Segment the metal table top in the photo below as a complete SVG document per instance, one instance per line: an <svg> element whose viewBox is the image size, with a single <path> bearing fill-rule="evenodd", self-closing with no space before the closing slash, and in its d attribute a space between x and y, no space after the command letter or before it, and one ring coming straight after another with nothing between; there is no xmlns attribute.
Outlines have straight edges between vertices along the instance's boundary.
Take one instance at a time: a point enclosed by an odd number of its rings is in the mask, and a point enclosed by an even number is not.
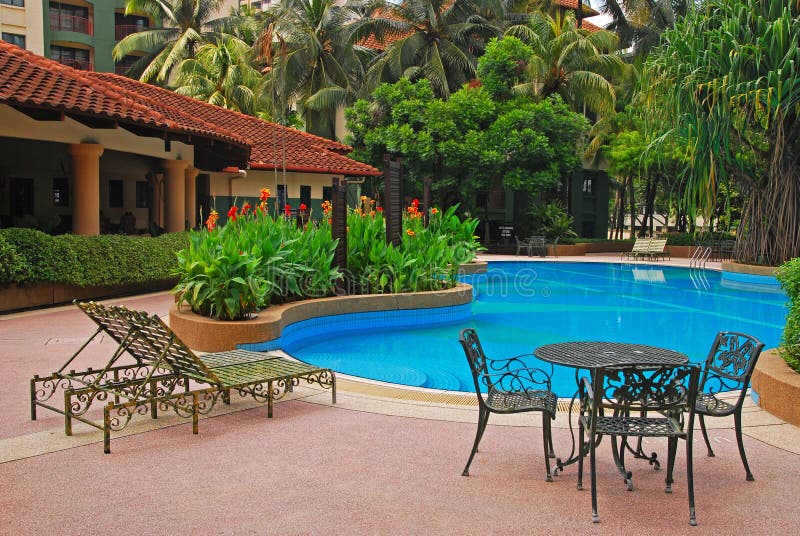
<svg viewBox="0 0 800 536"><path fill-rule="evenodd" d="M534 355L538 358L554 364L583 369L591 369L608 366L643 365L679 365L688 363L688 357L684 354L675 351L657 347L636 344L605 342L566 342L541 346L534 351Z"/></svg>

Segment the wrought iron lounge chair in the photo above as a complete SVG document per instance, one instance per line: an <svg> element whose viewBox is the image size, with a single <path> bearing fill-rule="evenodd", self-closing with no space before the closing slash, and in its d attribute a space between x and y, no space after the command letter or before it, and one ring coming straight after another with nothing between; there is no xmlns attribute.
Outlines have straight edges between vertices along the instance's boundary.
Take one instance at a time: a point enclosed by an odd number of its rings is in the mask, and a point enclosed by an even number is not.
<svg viewBox="0 0 800 536"><path fill-rule="evenodd" d="M469 476L469 468L477 450L491 413L499 413L506 414L538 411L542 413L543 441L547 481L552 481L549 458L554 456L553 451L550 421L556 418L557 397L551 390L552 365L550 373L538 368L528 368L519 356L506 359L489 359L484 353L475 330L469 328L462 330L459 340L464 350L470 366L479 403L479 419L474 445L461 476ZM486 397L482 392L482 388L486 388Z"/></svg>
<svg viewBox="0 0 800 536"><path fill-rule="evenodd" d="M124 429L135 414L143 415L149 412L152 418L157 418L159 410L173 409L180 417L192 417L194 434L198 433L198 416L208 414L220 399L228 404L231 390L268 404L268 417L272 417L273 401L279 399L302 380L332 389L332 401L336 402L335 373L329 369L316 367L275 355L239 350L197 356L170 330L158 316L117 306L107 306L91 302L75 304L99 325L94 334L59 370L46 377L34 376L31 382L31 418L35 421L37 405L65 415L66 435L72 435L72 420L77 419L104 432L104 452L110 452L110 432ZM80 371L66 369L99 333L106 333L119 345L103 368ZM86 414L96 400L106 402L102 424L92 421ZM63 392L64 408L60 409L51 402L56 392ZM126 354L133 358L133 363L124 364Z"/></svg>
<svg viewBox="0 0 800 536"><path fill-rule="evenodd" d="M704 417L721 417L733 415L738 448L746 474L746 480L753 482L754 478L749 467L742 439L742 408L748 389L752 373L764 346L760 341L749 335L733 332L719 332L716 337L708 355L703 371L695 410L698 416L703 437L707 447L709 457L714 457L714 453L710 444L704 421ZM724 391L740 391L733 405L717 396Z"/></svg>
<svg viewBox="0 0 800 536"><path fill-rule="evenodd" d="M684 439L686 444L687 485L691 525L696 525L693 482L692 449L692 434L695 402L700 372L696 365L680 365L671 367L647 367L598 368L593 371L592 379L582 378L579 387L581 406L579 441L582 449L578 470L578 490L582 489L584 457L588 454L590 459L592 522L600 522L597 508L595 451L599 438L606 435L622 439L618 448L615 440L612 446L615 461L627 484L632 489L630 473L624 467L624 455L629 437L668 437L668 456L666 480L666 491L670 493L673 480L673 471L678 439Z"/></svg>

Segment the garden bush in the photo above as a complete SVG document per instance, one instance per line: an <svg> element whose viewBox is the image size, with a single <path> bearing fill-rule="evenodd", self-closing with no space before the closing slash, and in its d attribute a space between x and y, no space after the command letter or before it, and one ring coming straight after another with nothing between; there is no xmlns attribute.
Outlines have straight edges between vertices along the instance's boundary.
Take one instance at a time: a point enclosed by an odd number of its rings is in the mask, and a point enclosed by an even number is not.
<svg viewBox="0 0 800 536"><path fill-rule="evenodd" d="M786 293L789 299L788 307L789 307L780 350L782 356L794 371L800 372L800 258L796 258L783 264L777 271L777 277Z"/></svg>
<svg viewBox="0 0 800 536"><path fill-rule="evenodd" d="M12 279L5 279L5 275L0 275L0 281L7 282L34 281L89 286L127 284L168 279L177 265L176 252L188 245L187 233L166 234L156 238L118 235L87 236L73 235L50 236L38 230L22 228L11 228L0 231L0 238L16 252L20 260L21 271Z"/></svg>
<svg viewBox="0 0 800 536"><path fill-rule="evenodd" d="M190 233L188 247L178 253L177 269L173 273L181 278L173 291L198 314L224 320L239 320L248 318L259 309L290 300L321 297L333 294L336 283L343 279L343 286L352 294L437 290L454 286L459 265L472 260L480 247L474 234L478 221L473 219L462 221L456 216L454 206L443 214L435 208L430 211L430 224L425 227L416 199L404 214L404 229L400 246L387 245L385 223L380 210L374 210L374 202L362 197L362 206L348 214L348 273L342 274L333 262L337 241L333 239L329 219L330 203L323 204L323 217L316 221L305 222L283 217L272 218L265 210L268 191L263 189L260 207L253 209L247 204L231 207L226 225L217 227L217 212L212 212L203 230Z"/></svg>
<svg viewBox="0 0 800 536"><path fill-rule="evenodd" d="M16 248L11 244L7 242L1 233L0 235L0 284L17 283L23 281L28 278L28 267L23 258L17 252Z"/></svg>

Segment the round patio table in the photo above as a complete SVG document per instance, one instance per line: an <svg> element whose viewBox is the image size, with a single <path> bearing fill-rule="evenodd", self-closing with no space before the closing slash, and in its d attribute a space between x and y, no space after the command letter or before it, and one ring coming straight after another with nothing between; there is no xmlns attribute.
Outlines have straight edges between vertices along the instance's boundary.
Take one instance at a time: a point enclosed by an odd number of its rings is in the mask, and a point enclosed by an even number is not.
<svg viewBox="0 0 800 536"><path fill-rule="evenodd" d="M579 341L548 344L534 350L534 355L541 360L557 365L575 368L576 385L580 382L579 374L581 369L592 371L601 367L628 366L676 366L688 363L688 357L684 354L676 351L658 347L637 344L593 341ZM566 466L576 462L583 454L584 445L576 455L575 438L572 421L572 411L578 394L577 390L570 403L568 419L572 443L570 454L566 461L556 457L556 474ZM624 443L636 458L647 459L657 470L660 466L655 451L648 456L642 451L640 438L635 449ZM615 461L621 473L630 479L630 473L626 471L617 454L616 446L613 446ZM616 445L616 439L612 438L614 445Z"/></svg>

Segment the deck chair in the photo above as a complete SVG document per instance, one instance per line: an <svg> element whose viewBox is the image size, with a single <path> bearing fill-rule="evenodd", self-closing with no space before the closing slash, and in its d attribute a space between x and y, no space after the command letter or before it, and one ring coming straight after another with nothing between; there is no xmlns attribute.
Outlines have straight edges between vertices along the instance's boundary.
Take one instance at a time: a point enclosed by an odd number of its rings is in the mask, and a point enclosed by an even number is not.
<svg viewBox="0 0 800 536"><path fill-rule="evenodd" d="M219 400L229 404L231 391L268 405L268 417L272 417L274 400L280 399L302 380L332 389L332 402L336 402L335 374L332 370L313 366L279 356L242 350L236 350L196 356L158 316L117 306L108 306L89 302L75 304L99 325L97 331L58 371L44 378L35 375L31 382L31 417L36 420L36 407L41 406L65 415L65 432L71 436L71 422L74 418L104 431L104 452L110 452L110 432L122 430L130 421L133 415L149 413L156 419L159 409L173 409L180 417L192 417L193 433L197 434L199 417L210 412ZM78 372L65 370L96 336L104 332L120 345L103 368ZM83 417L95 400L105 401L112 398L104 407L104 423L100 424ZM63 411L47 402L57 390L63 390L65 405ZM133 358L134 364L119 364L124 353Z"/></svg>
<svg viewBox="0 0 800 536"><path fill-rule="evenodd" d="M549 458L554 457L550 421L555 420L557 408L557 397L551 390L552 365L549 372L542 369L526 367L520 356L504 359L491 359L485 355L475 330L469 328L462 330L459 340L469 363L479 404L479 416L476 437L462 476L469 476L469 468L477 451L491 413L506 414L529 412L542 412L542 434L547 482L552 480Z"/></svg>
<svg viewBox="0 0 800 536"><path fill-rule="evenodd" d="M746 473L746 480L754 481L747 459L742 438L742 409L749 385L751 376L760 355L764 347L764 343L749 335L733 332L719 332L716 337L707 357L700 383L700 389L695 408L709 457L715 457L707 434L704 417L722 417L733 415L737 443L742 463ZM738 394L732 404L720 396L723 392L737 392Z"/></svg>
<svg viewBox="0 0 800 536"><path fill-rule="evenodd" d="M670 258L670 255L666 248L667 244L667 239L652 239L649 244L648 251L641 254L642 257L646 257L657 260L660 259L666 259Z"/></svg>
<svg viewBox="0 0 800 536"><path fill-rule="evenodd" d="M700 372L698 365L661 366L643 365L637 366L598 368L593 371L591 379L584 377L579 384L581 414L579 418L579 443L581 450L578 465L578 490L582 489L584 457L588 454L590 459L592 522L599 522L596 487L596 447L602 435L622 440L619 449L612 441L612 450L616 464L630 490L632 486L629 473L623 464L628 438L667 437L668 455L666 480L666 493L672 491L674 463L679 439L685 440L688 497L691 525L697 525L694 500L692 451L694 410Z"/></svg>
<svg viewBox="0 0 800 536"><path fill-rule="evenodd" d="M647 255L651 250L650 244L651 240L650 238L637 238L630 251L621 253L621 258L626 257L629 259L637 259Z"/></svg>

